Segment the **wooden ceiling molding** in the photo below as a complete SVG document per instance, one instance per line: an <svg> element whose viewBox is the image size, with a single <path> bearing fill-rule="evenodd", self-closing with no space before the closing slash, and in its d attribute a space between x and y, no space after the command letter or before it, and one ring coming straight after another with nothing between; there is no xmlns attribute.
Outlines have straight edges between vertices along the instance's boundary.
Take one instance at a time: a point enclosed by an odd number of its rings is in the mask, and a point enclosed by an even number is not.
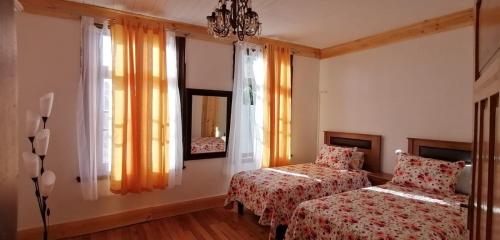
<svg viewBox="0 0 500 240"><path fill-rule="evenodd" d="M474 19L474 12L472 8L431 19L426 20L399 28L360 39L326 48L321 49L321 59L329 58L367 49L374 48L402 41L425 36L432 34L448 31L467 26L472 26Z"/></svg>
<svg viewBox="0 0 500 240"><path fill-rule="evenodd" d="M156 17L149 16L117 10L91 5L80 3L61 0L20 0L24 8L24 11L28 13L77 20L84 16L90 16L95 18L97 22L101 22L105 20L116 21L125 18L135 18L144 21L160 22L164 25L166 29L172 30L180 34L188 36L197 39L220 42L231 44L235 41L231 39L224 40L216 39L209 35L206 27L178 22ZM291 48L295 54L307 57L320 58L320 49L273 39L265 38L250 38L246 41L261 45L270 44L276 44L282 46Z"/></svg>
<svg viewBox="0 0 500 240"><path fill-rule="evenodd" d="M269 38L248 38L247 41L257 44L263 45L268 44L275 44L291 48L294 54L309 57L323 59L342 55L354 52L382 46L402 41L434 34L472 25L474 21L474 10L472 8L415 23L399 28L344 43L321 49ZM197 25L168 20L163 18L155 17L92 5L75 2L60 0L20 0L24 7L24 11L28 13L71 19L79 19L83 16L91 16L95 18L97 22L101 22L105 20L115 21L125 18L135 18L144 21L160 22L164 25L166 29L173 30L179 34L198 39L222 43L231 44L236 39L216 39L209 35L206 27Z"/></svg>

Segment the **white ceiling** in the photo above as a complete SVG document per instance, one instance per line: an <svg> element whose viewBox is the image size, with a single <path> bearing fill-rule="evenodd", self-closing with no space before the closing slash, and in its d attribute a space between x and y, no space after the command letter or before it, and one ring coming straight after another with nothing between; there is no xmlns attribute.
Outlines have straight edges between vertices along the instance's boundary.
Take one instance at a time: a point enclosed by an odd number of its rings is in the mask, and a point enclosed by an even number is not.
<svg viewBox="0 0 500 240"><path fill-rule="evenodd" d="M262 36L303 44L312 47L322 48L350 41L427 19L436 17L473 7L474 0L253 0L253 7L258 13L263 24ZM115 9L129 11L199 25L206 25L206 16L210 14L217 4L217 0L69 0L78 2L102 6Z"/></svg>

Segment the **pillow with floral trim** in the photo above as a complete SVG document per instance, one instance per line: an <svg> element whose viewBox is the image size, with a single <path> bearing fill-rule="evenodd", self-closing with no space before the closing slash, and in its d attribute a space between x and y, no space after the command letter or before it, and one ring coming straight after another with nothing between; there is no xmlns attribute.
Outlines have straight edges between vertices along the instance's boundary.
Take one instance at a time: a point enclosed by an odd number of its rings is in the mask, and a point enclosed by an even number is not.
<svg viewBox="0 0 500 240"><path fill-rule="evenodd" d="M341 170L345 170L349 169L349 163L352 156L353 148L347 148L323 144L321 147L315 163L316 164L332 168Z"/></svg>
<svg viewBox="0 0 500 240"><path fill-rule="evenodd" d="M410 155L406 153L400 153L398 156L398 163L396 167L394 175L391 182L397 184L424 189L437 193L447 194L447 195L455 193L455 187L458 180L458 177L465 165L465 161L450 162Z"/></svg>

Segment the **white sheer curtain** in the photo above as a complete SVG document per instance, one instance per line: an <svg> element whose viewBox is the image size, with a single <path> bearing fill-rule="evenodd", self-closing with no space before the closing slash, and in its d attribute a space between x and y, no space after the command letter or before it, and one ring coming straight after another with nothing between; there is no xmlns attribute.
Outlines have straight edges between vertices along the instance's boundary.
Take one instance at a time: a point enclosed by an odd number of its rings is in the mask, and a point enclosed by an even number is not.
<svg viewBox="0 0 500 240"><path fill-rule="evenodd" d="M230 130L228 146L228 157L224 171L229 176L241 171L261 168L262 163L264 142L263 141L263 130L264 120L263 116L264 96L264 65L262 47L244 42L237 42L235 52L235 66L232 101L232 109Z"/></svg>
<svg viewBox="0 0 500 240"><path fill-rule="evenodd" d="M94 200L98 199L97 179L99 175L107 175L107 169L105 161L109 153L103 146L107 145L106 118L105 109L109 106L105 100L109 98L106 94L105 88L110 86L105 86L105 81L111 79L110 62L107 62L104 56L104 38L110 34L106 23L101 30L95 26L93 18L83 16L81 22L82 38L81 61L81 78L78 85L77 102L77 151L79 163L80 184L83 198L87 200Z"/></svg>
<svg viewBox="0 0 500 240"><path fill-rule="evenodd" d="M168 187L171 188L177 185L180 185L182 181L183 159L182 132L181 112L180 97L178 85L177 66L177 61L176 40L174 32L166 31L166 57L168 88L168 104L170 120L169 135L169 175Z"/></svg>

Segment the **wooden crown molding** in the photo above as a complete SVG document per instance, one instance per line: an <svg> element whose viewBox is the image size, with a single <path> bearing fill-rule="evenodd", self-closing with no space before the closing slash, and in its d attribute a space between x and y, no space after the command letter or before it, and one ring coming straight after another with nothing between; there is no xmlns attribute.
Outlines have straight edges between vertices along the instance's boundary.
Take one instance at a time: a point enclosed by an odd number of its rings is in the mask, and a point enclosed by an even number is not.
<svg viewBox="0 0 500 240"><path fill-rule="evenodd" d="M431 19L426 20L399 28L367 37L366 37L349 42L322 49L321 50L321 59L324 59L349 53L382 46L401 41L425 36L428 35L447 31L472 25L474 21L474 13L473 9L468 9Z"/></svg>
<svg viewBox="0 0 500 240"><path fill-rule="evenodd" d="M226 196L224 195L218 196L165 205L129 211L105 216L65 223L50 225L49 234L50 239L58 239L72 237L111 229L163 218L178 215L194 212L217 207L222 207ZM42 228L35 228L18 231L17 240L39 239L42 234Z"/></svg>
<svg viewBox="0 0 500 240"><path fill-rule="evenodd" d="M91 5L75 2L60 0L19 0L24 7L24 11L28 13L56 17L71 19L79 19L83 16L89 16L93 17L99 22L107 19L116 21L125 18L134 18L143 21L149 21L163 24L165 28L190 37L197 39L220 42L231 44L235 40L218 40L209 35L206 27L168 20L162 18L143 15ZM276 44L282 46L291 48L294 53L298 55L315 58L320 58L320 49L283 41L260 37L262 38L248 38L247 41L260 45L271 44Z"/></svg>
<svg viewBox="0 0 500 240"><path fill-rule="evenodd" d="M406 26L349 42L322 49L315 48L298 44L267 38L250 38L246 40L259 45L274 44L291 48L295 54L308 57L324 59L349 53L382 46L397 42L455 29L472 25L474 21L474 12L472 8L431 19L426 20ZM20 0L24 7L24 11L29 13L71 19L79 19L83 16L92 16L99 22L107 19L113 21L117 21L123 18L132 18L164 24L165 28L176 32L179 34L198 39L223 43L232 44L234 39L221 40L215 39L207 33L207 27L168 20L162 18L143 15L91 5L61 0Z"/></svg>

